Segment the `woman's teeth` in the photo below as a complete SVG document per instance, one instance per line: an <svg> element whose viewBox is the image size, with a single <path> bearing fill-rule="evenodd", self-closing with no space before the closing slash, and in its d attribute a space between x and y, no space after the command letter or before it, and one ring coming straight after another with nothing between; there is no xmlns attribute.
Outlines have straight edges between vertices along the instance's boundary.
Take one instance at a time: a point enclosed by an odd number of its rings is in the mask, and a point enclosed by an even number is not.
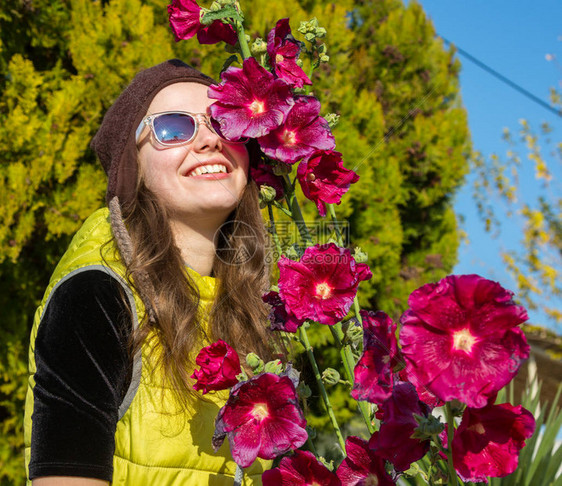
<svg viewBox="0 0 562 486"><path fill-rule="evenodd" d="M227 173L227 170L225 166L221 164L216 164L214 165L207 165L198 167L190 172L188 177L195 176L207 173Z"/></svg>

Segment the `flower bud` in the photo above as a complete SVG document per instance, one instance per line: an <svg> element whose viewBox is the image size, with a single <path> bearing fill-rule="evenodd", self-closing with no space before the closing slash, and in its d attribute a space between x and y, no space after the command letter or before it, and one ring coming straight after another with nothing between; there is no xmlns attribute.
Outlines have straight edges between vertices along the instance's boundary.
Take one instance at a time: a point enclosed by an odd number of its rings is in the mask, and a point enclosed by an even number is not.
<svg viewBox="0 0 562 486"><path fill-rule="evenodd" d="M212 3L210 7L210 11L218 11L222 9L222 5L217 1L216 1Z"/></svg>
<svg viewBox="0 0 562 486"><path fill-rule="evenodd" d="M276 196L276 191L273 187L266 185L262 185L259 190L259 200L266 204L270 203L275 200Z"/></svg>
<svg viewBox="0 0 562 486"><path fill-rule="evenodd" d="M283 366L282 362L278 359L277 360L269 361L269 362L265 364L264 371L267 373L272 373L277 375L281 374L283 370Z"/></svg>
<svg viewBox="0 0 562 486"><path fill-rule="evenodd" d="M350 325L346 332L346 334L350 342L355 345L358 346L363 342L363 331L362 326L356 324L354 325Z"/></svg>
<svg viewBox="0 0 562 486"><path fill-rule="evenodd" d="M304 400L309 398L310 397L312 393L310 387L304 382L300 382L297 388L297 392L299 397Z"/></svg>
<svg viewBox="0 0 562 486"><path fill-rule="evenodd" d="M331 386L338 384L340 380L340 373L336 370L332 368L327 368L323 371L322 376L322 380L326 385Z"/></svg>
<svg viewBox="0 0 562 486"><path fill-rule="evenodd" d="M366 263L368 260L368 254L367 254L362 251L360 247L355 247L354 256L355 261L358 263Z"/></svg>
<svg viewBox="0 0 562 486"><path fill-rule="evenodd" d="M432 437L440 434L444 429L444 424L441 423L440 420L432 415L426 417L418 414L413 414L414 418L419 425L414 431L411 437L423 440L432 438Z"/></svg>
<svg viewBox="0 0 562 486"><path fill-rule="evenodd" d="M302 68L304 63L303 64L303 60L299 58L299 59L296 60L297 67L298 66Z"/></svg>
<svg viewBox="0 0 562 486"><path fill-rule="evenodd" d="M329 113L324 117L326 121L327 121L330 128L333 128L338 124L340 117L341 116L334 113Z"/></svg>
<svg viewBox="0 0 562 486"><path fill-rule="evenodd" d="M305 39L309 41L310 42L311 42L315 39L315 35L312 33L308 33L306 34L305 35Z"/></svg>
<svg viewBox="0 0 562 486"><path fill-rule="evenodd" d="M321 63L322 62L326 63L329 62L329 58L330 59L328 55L321 55L319 59Z"/></svg>
<svg viewBox="0 0 562 486"><path fill-rule="evenodd" d="M292 170L292 166L288 164L281 162L279 162L273 165L273 173L276 175L280 176L288 174L290 174Z"/></svg>
<svg viewBox="0 0 562 486"><path fill-rule="evenodd" d="M262 359L257 355L254 353L249 353L246 357L246 363L251 367L253 372L256 374L262 372L264 368L264 363Z"/></svg>
<svg viewBox="0 0 562 486"><path fill-rule="evenodd" d="M323 38L325 37L327 32L325 28L319 27L315 31L317 39L318 38Z"/></svg>
<svg viewBox="0 0 562 486"><path fill-rule="evenodd" d="M251 47L251 51L254 56L255 56L266 53L267 51L267 45L265 41L261 38L258 37L252 44Z"/></svg>

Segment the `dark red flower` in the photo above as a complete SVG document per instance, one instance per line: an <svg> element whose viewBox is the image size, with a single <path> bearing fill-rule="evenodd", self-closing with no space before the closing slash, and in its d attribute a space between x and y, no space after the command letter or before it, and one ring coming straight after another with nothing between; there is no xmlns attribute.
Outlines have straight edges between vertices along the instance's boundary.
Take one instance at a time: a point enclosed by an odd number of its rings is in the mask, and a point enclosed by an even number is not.
<svg viewBox="0 0 562 486"><path fill-rule="evenodd" d="M271 459L301 446L306 442L308 435L305 429L306 421L299 406L294 384L289 376L280 376L270 373L263 373L233 387L226 405L220 410L215 422L215 433L213 437L213 445L216 451L222 444L224 438L228 436L231 452L235 462L244 468L250 466L256 458Z"/></svg>
<svg viewBox="0 0 562 486"><path fill-rule="evenodd" d="M531 437L535 429L535 421L531 413L521 406L514 406L508 403L496 405L488 405L480 409L469 408L465 409L461 423L453 438L453 462L455 468L463 480L475 482L486 481L486 476L497 477L502 477L512 473L517 468L519 451L525 446L525 440Z"/></svg>
<svg viewBox="0 0 562 486"><path fill-rule="evenodd" d="M263 184L274 188L276 192L276 201L284 198L284 190L281 176L274 175L273 169L271 165L259 162L256 168L250 166L250 170L251 178L255 181L259 189Z"/></svg>
<svg viewBox="0 0 562 486"><path fill-rule="evenodd" d="M354 370L355 383L351 395L357 400L365 400L376 404L380 404L391 396L393 383L393 369L398 363L399 357L396 336L396 325L388 315L380 311L376 312L360 310L363 326L363 353Z"/></svg>
<svg viewBox="0 0 562 486"><path fill-rule="evenodd" d="M232 45L236 44L237 40L236 34L232 27L218 20L207 26L201 24L202 8L193 0L173 0L172 4L168 5L169 22L176 41L189 39L196 35L200 44L213 44L222 41L226 42Z"/></svg>
<svg viewBox="0 0 562 486"><path fill-rule="evenodd" d="M200 44L215 44L222 41L231 45L235 45L238 41L236 33L231 25L224 23L220 20L216 20L208 25L203 26L197 33L197 39Z"/></svg>
<svg viewBox="0 0 562 486"><path fill-rule="evenodd" d="M281 79L276 79L252 57L244 60L242 68L230 67L221 74L222 82L218 85L209 86L208 94L209 98L219 100L210 106L211 115L220 123L222 133L231 140L237 140L243 137L255 138L263 136L282 125L294 103L290 85Z"/></svg>
<svg viewBox="0 0 562 486"><path fill-rule="evenodd" d="M283 302L279 296L279 292L271 291L262 296L262 300L266 303L272 306L271 310L268 317L271 323L271 329L294 333L297 332L298 328L303 324L304 320L297 319L295 316L288 312Z"/></svg>
<svg viewBox="0 0 562 486"><path fill-rule="evenodd" d="M346 316L353 302L360 281L371 279L372 274L367 264L357 263L347 248L339 247L332 243L307 247L304 254L298 262L282 256L278 263L280 274L278 285L280 297L288 311L298 319L309 319L323 324L334 325Z"/></svg>
<svg viewBox="0 0 562 486"><path fill-rule="evenodd" d="M295 40L291 34L288 18L279 19L274 29L272 29L268 35L267 51L270 60L270 64L275 74L279 77L287 81L292 85L296 87L301 88L304 84L311 85L311 81L301 68L296 64L301 48L301 43Z"/></svg>
<svg viewBox="0 0 562 486"><path fill-rule="evenodd" d="M294 455L284 457L281 461L279 467L266 471L262 475L263 486L341 486L341 483L337 476L320 463L313 454L307 451L296 450Z"/></svg>
<svg viewBox="0 0 562 486"><path fill-rule="evenodd" d="M223 390L229 388L238 383L236 376L241 373L240 363L238 355L235 350L222 340L220 340L206 347L201 350L196 358L196 364L200 366L200 370L195 370L191 377L198 381L192 386L196 390L200 390L204 394L212 390Z"/></svg>
<svg viewBox="0 0 562 486"><path fill-rule="evenodd" d="M404 381L412 383L416 389L419 399L426 404L432 409L436 407L443 406L445 403L432 393L424 386L420 384L415 374L412 373L408 374L407 368L403 368L398 374L399 381Z"/></svg>
<svg viewBox="0 0 562 486"><path fill-rule="evenodd" d="M347 456L337 469L336 473L343 486L366 486L370 485L385 486L391 486L396 483L385 470L385 461L381 456L369 449L367 442L357 437L351 436L346 441L346 446ZM379 433L376 431L374 437Z"/></svg>
<svg viewBox="0 0 562 486"><path fill-rule="evenodd" d="M517 326L527 319L526 309L512 301L512 293L502 288L499 284L476 275L451 275L436 283L424 285L411 294L408 301L410 308L401 316L402 327L400 334L403 355L407 361L409 375L415 374L420 384L444 401L457 399L471 407L479 408L486 405L490 396L507 384L516 374L521 364L529 355L529 347L522 331Z"/></svg>
<svg viewBox="0 0 562 486"><path fill-rule="evenodd" d="M318 150L330 150L335 148L335 141L326 120L319 116L321 107L320 103L314 96L295 96L295 104L289 113L284 124L263 137L259 137L258 141L263 152L270 157L289 164L293 164L303 157L308 157Z"/></svg>
<svg viewBox="0 0 562 486"><path fill-rule="evenodd" d="M344 168L340 152L330 150L317 152L300 162L297 172L297 176L304 194L309 199L316 203L320 216L326 216L326 203L334 203L339 205L341 201L341 197L347 192L351 184L359 181L359 176L352 170Z"/></svg>
<svg viewBox="0 0 562 486"><path fill-rule="evenodd" d="M374 435L369 442L369 447L382 457L388 460L400 471L404 471L408 469L411 463L421 459L429 449L429 441L410 438L418 426L414 414L428 417L430 410L429 406L420 401L413 385L404 381L395 385L391 396L382 404L383 418L378 435Z"/></svg>

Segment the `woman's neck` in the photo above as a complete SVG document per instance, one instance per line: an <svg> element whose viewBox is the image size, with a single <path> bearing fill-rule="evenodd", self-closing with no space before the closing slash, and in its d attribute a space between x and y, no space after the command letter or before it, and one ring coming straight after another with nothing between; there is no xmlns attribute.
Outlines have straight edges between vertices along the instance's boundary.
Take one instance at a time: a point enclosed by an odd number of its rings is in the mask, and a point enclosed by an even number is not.
<svg viewBox="0 0 562 486"><path fill-rule="evenodd" d="M215 256L215 249L214 238L218 227L199 228L195 229L186 225L176 223L172 223L172 230L176 244L180 250L182 258L187 265L198 273L203 276L212 276L213 267Z"/></svg>

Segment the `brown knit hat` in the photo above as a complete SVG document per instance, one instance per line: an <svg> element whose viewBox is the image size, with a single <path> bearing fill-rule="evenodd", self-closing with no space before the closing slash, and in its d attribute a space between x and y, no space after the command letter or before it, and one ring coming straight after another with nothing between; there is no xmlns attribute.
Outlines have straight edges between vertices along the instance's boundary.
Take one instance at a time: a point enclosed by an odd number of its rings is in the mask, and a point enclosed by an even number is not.
<svg viewBox="0 0 562 486"><path fill-rule="evenodd" d="M213 79L190 66L177 59L172 59L139 72L108 110L105 115L98 131L92 140L90 145L99 158L108 178L106 200L108 204L114 196L118 196L120 202L124 203L133 198L137 180L137 150L135 136L136 129L146 114L150 104L158 92L168 85L180 82L194 82L203 84L208 86L216 83Z"/></svg>

